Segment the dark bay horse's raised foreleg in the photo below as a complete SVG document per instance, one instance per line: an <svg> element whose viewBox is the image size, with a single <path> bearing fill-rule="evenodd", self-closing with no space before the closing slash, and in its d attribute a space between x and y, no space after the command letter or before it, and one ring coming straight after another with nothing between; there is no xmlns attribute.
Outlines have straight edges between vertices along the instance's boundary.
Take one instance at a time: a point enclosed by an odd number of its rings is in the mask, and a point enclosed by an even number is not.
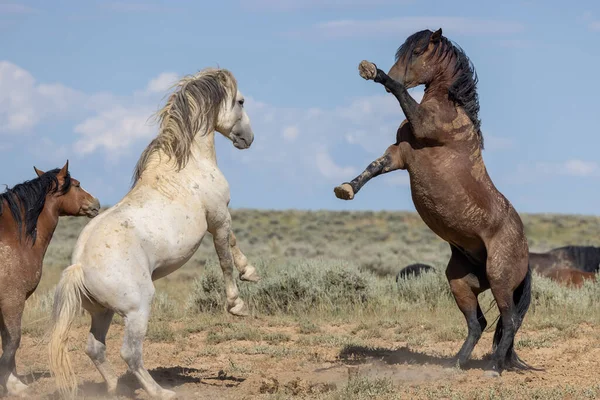
<svg viewBox="0 0 600 400"><path fill-rule="evenodd" d="M374 63L363 60L359 66L359 72L360 76L367 80L372 80L385 86L386 90L393 94L398 100L405 116L412 126L414 136L421 139L436 139L430 136L431 132L423 129L423 117L425 113L421 109L420 104L409 94L405 85L391 78L384 72L376 67Z"/></svg>
<svg viewBox="0 0 600 400"><path fill-rule="evenodd" d="M357 192L371 179L385 173L400 169L404 169L404 162L401 156L399 146L396 144L389 146L384 155L370 163L364 171L350 182L343 183L342 185L336 187L334 190L336 197L346 200L352 200Z"/></svg>

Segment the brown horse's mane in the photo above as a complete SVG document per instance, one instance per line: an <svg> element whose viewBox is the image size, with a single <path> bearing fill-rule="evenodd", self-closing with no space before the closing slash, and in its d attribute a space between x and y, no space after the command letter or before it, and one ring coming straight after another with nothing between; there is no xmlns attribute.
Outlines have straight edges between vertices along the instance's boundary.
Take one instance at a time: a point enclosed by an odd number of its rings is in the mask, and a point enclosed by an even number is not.
<svg viewBox="0 0 600 400"><path fill-rule="evenodd" d="M449 98L457 105L462 107L472 122L479 138L480 146L483 149L484 142L480 127L481 121L478 114L480 109L479 100L477 89L478 78L473 64L462 49L462 48L445 37L441 36L440 40L434 43L434 49L431 53L430 57L437 57L436 62L440 63L448 58L454 61L453 69L454 81L448 89ZM433 32L429 30L423 30L410 36L396 52L396 61L401 59L407 65L413 57L419 56L426 50ZM452 68L452 63L450 63L447 68Z"/></svg>
<svg viewBox="0 0 600 400"><path fill-rule="evenodd" d="M12 188L7 188L5 192L0 194L0 216L4 211L4 206L6 202L21 235L24 224L26 237L32 240L32 244L35 244L37 233L37 222L42 211L45 205L46 195L60 192L61 195L67 193L71 186L71 178L69 173L66 174L64 184L59 188L57 175L61 170L57 168L46 172L39 177L16 185Z"/></svg>

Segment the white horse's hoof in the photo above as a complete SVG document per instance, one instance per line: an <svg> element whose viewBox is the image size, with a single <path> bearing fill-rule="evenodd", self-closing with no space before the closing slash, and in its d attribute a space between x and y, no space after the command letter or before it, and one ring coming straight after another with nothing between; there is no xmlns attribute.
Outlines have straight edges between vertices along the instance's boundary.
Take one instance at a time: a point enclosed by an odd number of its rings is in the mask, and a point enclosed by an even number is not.
<svg viewBox="0 0 600 400"><path fill-rule="evenodd" d="M377 69L376 65L368 61L364 60L359 64L358 70L359 68L359 73L361 77L367 80L374 80L376 77L377 73Z"/></svg>
<svg viewBox="0 0 600 400"><path fill-rule="evenodd" d="M483 376L483 377L488 378L498 378L500 377L500 373L496 371L492 370L491 370L484 371Z"/></svg>
<svg viewBox="0 0 600 400"><path fill-rule="evenodd" d="M151 398L158 400L166 400L175 399L177 396L176 392L170 390L164 389L161 388L156 394L151 396Z"/></svg>
<svg viewBox="0 0 600 400"><path fill-rule="evenodd" d="M12 374L10 374L6 384L6 388L9 395L14 396L22 397L26 397L26 393L25 393L28 388L28 386L22 383L17 377Z"/></svg>
<svg viewBox="0 0 600 400"><path fill-rule="evenodd" d="M354 197L354 191L351 185L347 183L345 183L341 185L334 188L334 192L337 198L345 200L352 200Z"/></svg>
<svg viewBox="0 0 600 400"><path fill-rule="evenodd" d="M256 269L252 266L248 265L245 271L242 275L240 272L240 279L243 281L253 282L257 282L260 280L260 276L257 274Z"/></svg>
<svg viewBox="0 0 600 400"><path fill-rule="evenodd" d="M239 299L235 300L233 307L229 308L228 310L232 315L245 317L249 315L249 311L243 300Z"/></svg>

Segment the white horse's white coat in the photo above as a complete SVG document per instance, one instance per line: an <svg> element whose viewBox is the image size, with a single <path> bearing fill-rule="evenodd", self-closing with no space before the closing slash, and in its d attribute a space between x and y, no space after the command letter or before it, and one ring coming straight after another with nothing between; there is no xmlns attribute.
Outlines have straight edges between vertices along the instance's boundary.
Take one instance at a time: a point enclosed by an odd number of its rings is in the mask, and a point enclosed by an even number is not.
<svg viewBox="0 0 600 400"><path fill-rule="evenodd" d="M213 235L215 248L223 271L229 312L236 315L247 315L247 309L239 295L233 272L234 264L239 271L241 279L253 281L258 279L256 272L239 249L230 228L231 220L228 208L230 197L229 185L217 165L214 141L215 130L230 138L237 148L248 148L253 140L249 119L243 108L243 100L231 75L226 99L222 101L214 126L203 126L195 134L189 150L189 159L179 171L176 162L161 150L151 153L133 189L117 204L101 214L89 223L79 236L72 258L72 266L66 269L57 288L54 313L54 332L50 343L51 369L56 377L59 388L64 394L74 394L75 382L65 350L67 331L80 304L89 311L92 317L92 326L86 351L106 381L109 393L115 393L117 378L105 358L105 336L115 311L125 318L125 333L121 355L146 391L153 397L170 398L175 394L160 387L144 368L142 358L142 343L146 332L154 290L153 281L169 274L187 262L197 249L207 231ZM195 78L205 79L202 71Z"/></svg>

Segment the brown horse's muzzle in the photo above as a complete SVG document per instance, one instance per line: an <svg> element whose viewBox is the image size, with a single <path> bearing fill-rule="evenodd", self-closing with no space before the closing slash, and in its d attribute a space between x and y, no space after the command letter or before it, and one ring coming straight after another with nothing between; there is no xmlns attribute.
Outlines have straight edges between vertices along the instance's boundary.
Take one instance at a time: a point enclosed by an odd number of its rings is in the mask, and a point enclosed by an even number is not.
<svg viewBox="0 0 600 400"><path fill-rule="evenodd" d="M85 206L81 209L83 215L88 216L86 217L92 218L98 215L99 213L100 207L100 203L98 199L94 197L92 201L91 201Z"/></svg>

